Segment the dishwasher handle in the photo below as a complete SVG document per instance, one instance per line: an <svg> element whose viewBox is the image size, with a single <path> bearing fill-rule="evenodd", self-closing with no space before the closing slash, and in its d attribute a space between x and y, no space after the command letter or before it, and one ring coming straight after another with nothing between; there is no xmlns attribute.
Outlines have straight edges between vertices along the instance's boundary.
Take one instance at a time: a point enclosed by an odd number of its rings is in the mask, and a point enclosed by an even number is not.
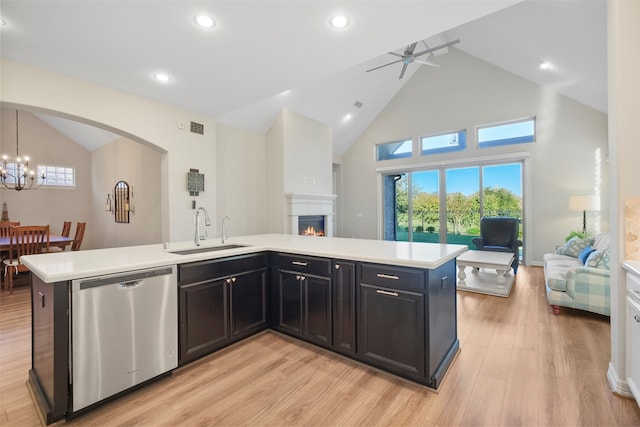
<svg viewBox="0 0 640 427"><path fill-rule="evenodd" d="M123 282L119 283L118 287L125 289L134 288L139 286L142 284L142 280L133 280L131 281Z"/></svg>

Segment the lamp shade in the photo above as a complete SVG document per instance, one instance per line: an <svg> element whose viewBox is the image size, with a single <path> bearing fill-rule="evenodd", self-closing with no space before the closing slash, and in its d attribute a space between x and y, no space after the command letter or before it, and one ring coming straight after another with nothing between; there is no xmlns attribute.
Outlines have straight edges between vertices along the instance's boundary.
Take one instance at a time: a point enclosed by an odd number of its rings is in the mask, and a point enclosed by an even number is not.
<svg viewBox="0 0 640 427"><path fill-rule="evenodd" d="M573 211L600 211L600 197L596 195L586 195L582 196L569 196L569 209Z"/></svg>

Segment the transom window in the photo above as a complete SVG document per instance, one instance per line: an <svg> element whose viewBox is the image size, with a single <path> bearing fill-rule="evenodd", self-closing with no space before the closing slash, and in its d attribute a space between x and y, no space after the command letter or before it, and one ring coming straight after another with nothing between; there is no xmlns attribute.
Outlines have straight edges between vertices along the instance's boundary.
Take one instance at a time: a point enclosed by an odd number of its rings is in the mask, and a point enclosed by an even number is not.
<svg viewBox="0 0 640 427"><path fill-rule="evenodd" d="M429 155L454 151L462 151L466 149L466 129L453 132L442 133L421 137L421 155Z"/></svg>
<svg viewBox="0 0 640 427"><path fill-rule="evenodd" d="M412 140L410 139L404 140L391 142L379 144L376 146L377 156L378 161L388 160L404 158L408 158L412 156Z"/></svg>
<svg viewBox="0 0 640 427"><path fill-rule="evenodd" d="M70 167L47 165L38 165L38 175L44 173L46 178L44 184L46 186L75 187L75 169Z"/></svg>
<svg viewBox="0 0 640 427"><path fill-rule="evenodd" d="M483 148L506 145L535 142L535 117L519 120L477 127L477 139L479 148Z"/></svg>

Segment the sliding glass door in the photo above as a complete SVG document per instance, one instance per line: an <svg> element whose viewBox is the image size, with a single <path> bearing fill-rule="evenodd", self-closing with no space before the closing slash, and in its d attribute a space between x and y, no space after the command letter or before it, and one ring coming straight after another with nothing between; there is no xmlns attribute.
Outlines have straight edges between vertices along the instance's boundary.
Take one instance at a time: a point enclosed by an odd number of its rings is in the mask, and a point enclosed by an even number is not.
<svg viewBox="0 0 640 427"><path fill-rule="evenodd" d="M452 166L415 171L409 171L385 176L384 233L386 240L464 244L473 249L472 239L480 234L479 229L480 219L484 216L506 216L519 218L522 231L522 198L523 178L522 161L502 164L490 163L471 166L457 167Z"/></svg>

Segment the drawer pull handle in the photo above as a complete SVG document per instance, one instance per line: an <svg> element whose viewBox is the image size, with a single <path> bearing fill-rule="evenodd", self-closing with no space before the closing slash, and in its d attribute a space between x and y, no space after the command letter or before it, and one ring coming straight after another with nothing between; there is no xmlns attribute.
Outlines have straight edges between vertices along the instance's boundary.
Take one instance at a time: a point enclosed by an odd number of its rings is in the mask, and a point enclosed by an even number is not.
<svg viewBox="0 0 640 427"><path fill-rule="evenodd" d="M336 270L340 269L340 265L339 264L335 264L335 268Z"/></svg>
<svg viewBox="0 0 640 427"><path fill-rule="evenodd" d="M382 274L380 273L376 275L378 276L376 277L388 279L399 280L399 276L394 275Z"/></svg>
<svg viewBox="0 0 640 427"><path fill-rule="evenodd" d="M640 323L640 315L639 317L636 313L634 316L634 320L635 319L637 323Z"/></svg>
<svg viewBox="0 0 640 427"><path fill-rule="evenodd" d="M39 295L41 300L41 307L44 308L45 306L45 296L42 292L38 292Z"/></svg>
<svg viewBox="0 0 640 427"><path fill-rule="evenodd" d="M294 265L302 266L306 266L309 264L306 262L296 261L292 261L293 266Z"/></svg>
<svg viewBox="0 0 640 427"><path fill-rule="evenodd" d="M377 293L390 296L398 297L399 295L398 293L394 292L387 291L381 290L377 289L379 290L376 290Z"/></svg>

